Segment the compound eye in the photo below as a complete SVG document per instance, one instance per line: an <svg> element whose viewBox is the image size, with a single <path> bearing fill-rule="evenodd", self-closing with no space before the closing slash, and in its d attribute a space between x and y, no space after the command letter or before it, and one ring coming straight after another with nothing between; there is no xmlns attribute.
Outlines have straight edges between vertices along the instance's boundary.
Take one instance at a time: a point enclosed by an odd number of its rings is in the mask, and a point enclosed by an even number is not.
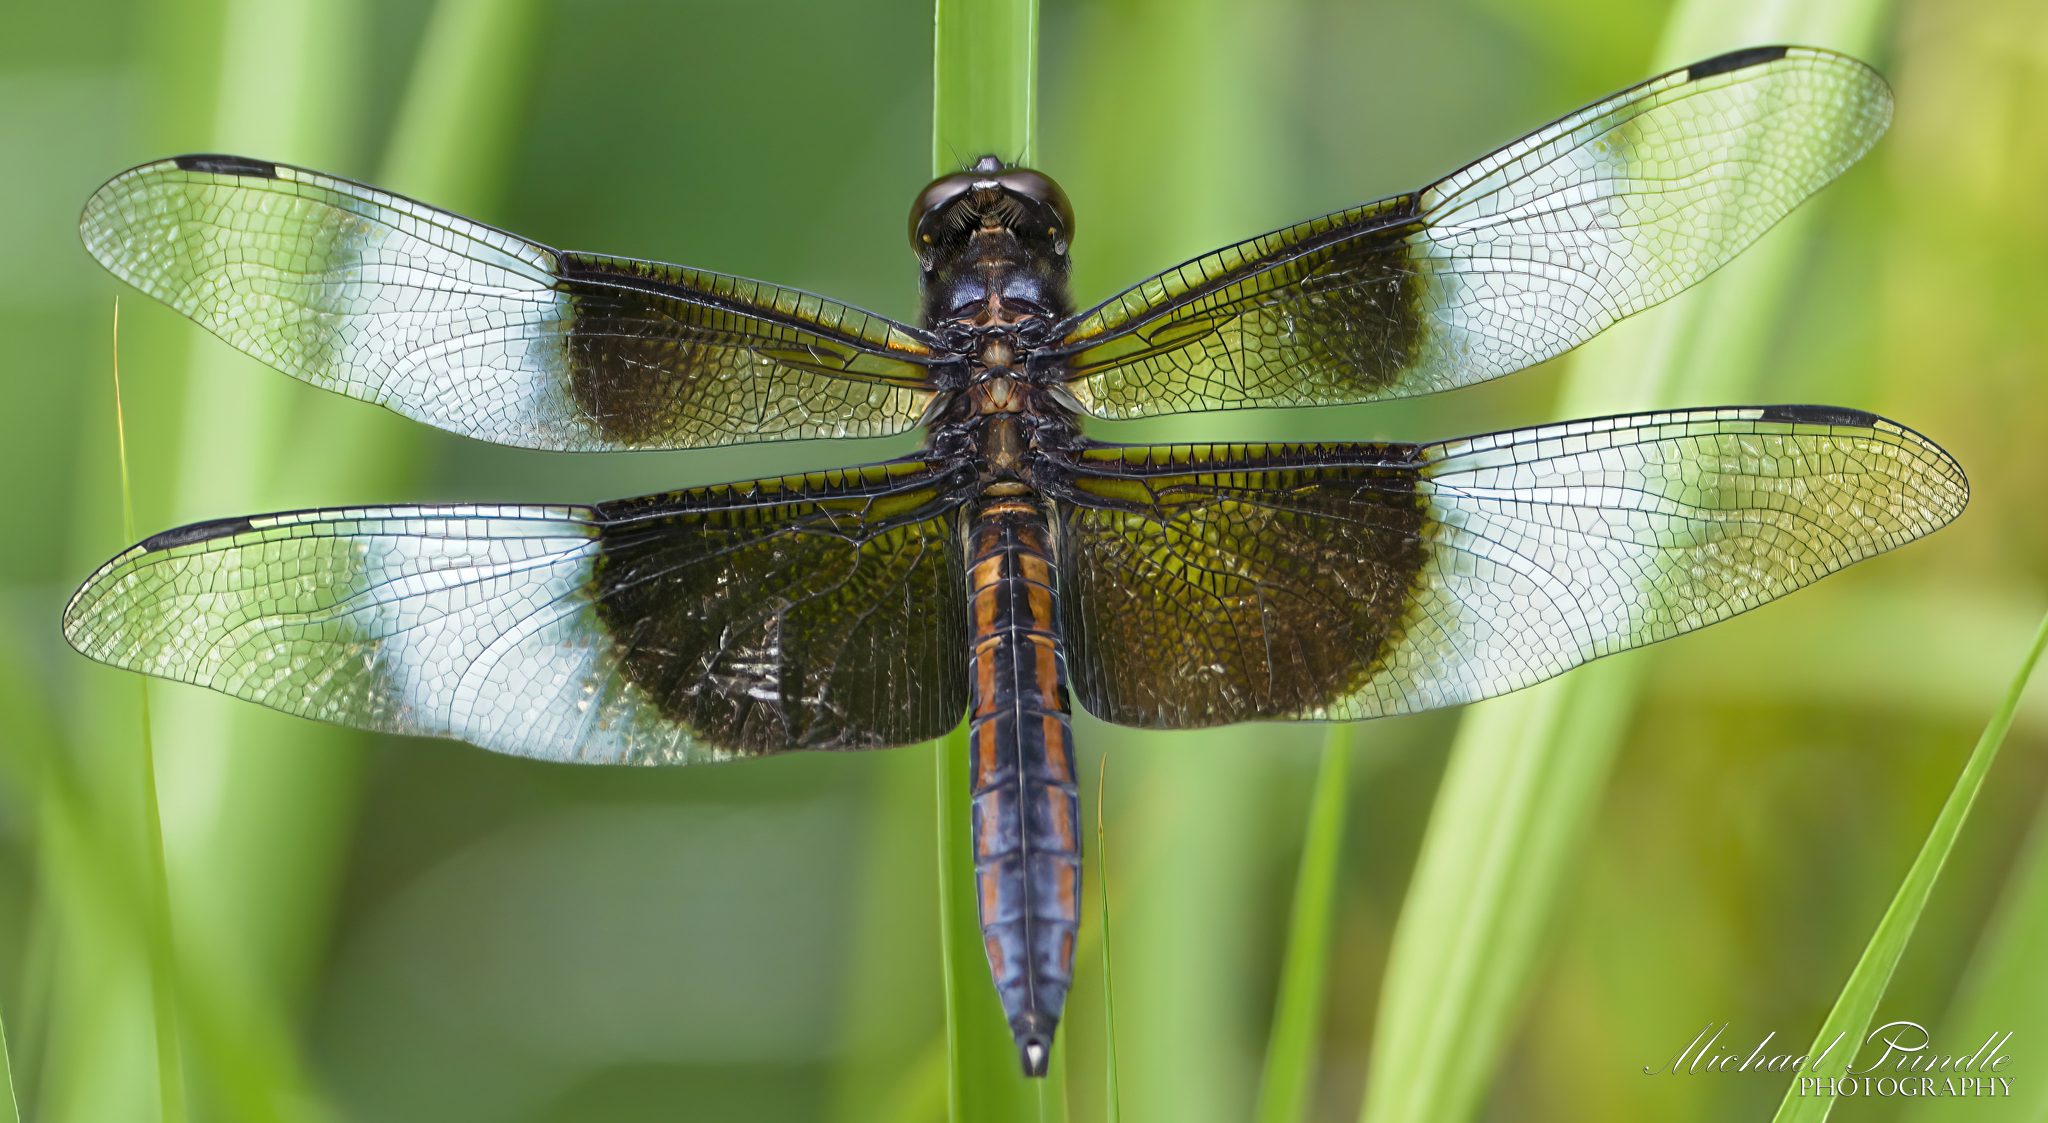
<svg viewBox="0 0 2048 1123"><path fill-rule="evenodd" d="M1070 202L1061 187L1050 177L1031 169L1011 168L994 177L1003 188L1013 194L1035 203L1049 211L1059 224L1058 238L1063 241L1071 241L1074 229L1074 217Z"/></svg>
<svg viewBox="0 0 2048 1123"><path fill-rule="evenodd" d="M939 240L941 232L937 225L938 220L955 204L973 190L973 186L981 177L971 173L954 173L935 180L920 193L913 205L909 219L909 233L912 249L921 255Z"/></svg>

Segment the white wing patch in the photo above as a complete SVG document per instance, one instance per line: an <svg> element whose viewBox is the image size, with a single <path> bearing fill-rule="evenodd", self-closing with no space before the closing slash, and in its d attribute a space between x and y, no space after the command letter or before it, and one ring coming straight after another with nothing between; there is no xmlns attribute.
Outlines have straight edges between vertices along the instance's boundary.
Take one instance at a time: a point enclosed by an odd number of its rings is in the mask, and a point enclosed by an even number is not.
<svg viewBox="0 0 2048 1123"><path fill-rule="evenodd" d="M1882 78L1861 63L1830 53L1792 47L1780 58L1698 77L1681 70L1580 111L1463 169L1421 193L1420 210L1427 223L1410 241L1413 262L1422 280L1423 343L1413 363L1420 390L1455 386L1508 373L1577 346L1617 320L1670 298L1720 267L1862 155L1888 126L1892 102Z"/></svg>
<svg viewBox="0 0 2048 1123"><path fill-rule="evenodd" d="M577 507L346 508L262 517L181 542L155 538L115 558L83 586L65 613L66 636L82 653L104 662L217 690L303 716L390 732L455 738L511 754L576 762L658 764L718 760L730 755L694 741L621 675L610 633L594 619L588 584L598 551L595 528Z"/></svg>
<svg viewBox="0 0 2048 1123"><path fill-rule="evenodd" d="M1925 439L1881 418L1841 425L1749 408L1689 411L1591 420L1428 445L1421 489L1429 504L1429 558L1391 663L1348 707L1363 716L1426 709L1489 697L1542 681L1590 659L1669 638L1736 615L1853 563L1929 533L1961 513L1968 486L1954 461Z"/></svg>

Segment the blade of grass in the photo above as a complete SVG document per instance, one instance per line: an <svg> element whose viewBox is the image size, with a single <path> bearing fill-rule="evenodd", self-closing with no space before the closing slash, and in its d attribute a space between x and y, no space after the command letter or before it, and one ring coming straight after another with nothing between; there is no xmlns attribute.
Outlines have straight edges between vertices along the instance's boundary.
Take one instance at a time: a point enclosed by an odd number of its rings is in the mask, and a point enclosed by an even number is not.
<svg viewBox="0 0 2048 1123"><path fill-rule="evenodd" d="M1472 707L1460 726L1389 955L1361 1118L1367 1123L1456 1123L1476 1114L1500 1060L1634 708L1648 657L1637 655L1599 663L1540 686ZM1811 219L1811 206L1793 216L1697 292L1616 328L1583 350L1561 395L1561 416L1584 416L1682 401L1724 399L1741 394L1761 365ZM1767 0L1679 0L1656 54L1668 66L1754 42L1813 42L1857 53L1873 42L1887 6L1882 0L1843 0L1791 9Z"/></svg>
<svg viewBox="0 0 2048 1123"><path fill-rule="evenodd" d="M144 835L151 998L155 1038L160 1117L167 1123L181 1123L186 1116L186 1096L174 979L177 967L156 772L147 680L138 676L135 684L139 697L140 731L137 762ZM136 541L133 492L128 456L120 371L120 303L117 295L113 305L111 362L116 435L125 540Z"/></svg>
<svg viewBox="0 0 2048 1123"><path fill-rule="evenodd" d="M977 1123L1064 1116L1064 1049L1056 1039L1051 1070L1042 1082L1023 1078L1013 1041L989 980L973 895L962 890L974 883L969 833L970 772L964 727L937 743L937 797L942 957L945 982L951 1119ZM1035 159L1037 0L938 0L935 4L933 174L946 174L987 153L1025 165Z"/></svg>
<svg viewBox="0 0 2048 1123"><path fill-rule="evenodd" d="M0 1103L0 1108L4 1108L5 1114L0 1116L0 1123L20 1123L21 1115L12 1072L11 1058L8 1047L4 1018L0 1018L0 1089L4 1089L5 1095L4 1103Z"/></svg>
<svg viewBox="0 0 2048 1123"><path fill-rule="evenodd" d="M996 154L1008 162L1030 165L1036 158L1038 0L937 0L935 13L933 170L936 176L959 170L981 155Z"/></svg>
<svg viewBox="0 0 2048 1123"><path fill-rule="evenodd" d="M2022 852L2011 867L1997 912L1972 955L1964 981L1941 1025L1945 1040L1980 1041L1992 1033L2012 1033L2014 1041L2032 1043L2048 1039L2048 1004L2040 999L2048 990L2048 957L2040 952L2048 943L2048 803L2042 803ZM1973 1101L1970 1123L2037 1123L2048 1118L2048 1081L2016 1081L2011 1096ZM1955 1114L1945 1101L1925 1098L1908 1108L1903 1118L1913 1123L1939 1123Z"/></svg>
<svg viewBox="0 0 2048 1123"><path fill-rule="evenodd" d="M2023 855L2013 865L1996 919L1987 929L1956 1000L1942 1022L1944 1039L1980 1041L1992 1033L2012 1033L2014 1041L2035 1042L2048 1038L2048 1004L2040 1000L2048 991L2048 958L2040 953L2048 944L2048 804L2041 805ZM2037 1123L2048 1118L2048 1083L2030 1080L2016 1082L2011 1096L1973 1102L1972 1123ZM1942 1101L1925 1099L1908 1108L1903 1118L1914 1123L1937 1123L1954 1114Z"/></svg>
<svg viewBox="0 0 2048 1123"><path fill-rule="evenodd" d="M52 1034L68 1039L81 1031L71 1025L103 1030L114 1024L96 1001L129 1002L156 982L137 973L132 940L150 926L148 872L136 858L134 833L108 830L109 812L93 803L93 790L51 729L32 722L12 728L12 747L24 751L38 797L38 880L44 885L42 907L54 930L74 938L50 966L58 992L72 995L74 1002L58 1005L51 1015ZM218 992L193 983L189 966L181 961L163 975L172 982L190 1074L236 1094L214 1113L236 1119L291 1119L298 1123L318 1123L326 1117L316 1104L301 1101L289 1104L254 1097L262 1086L235 1082L227 1066L244 1064L264 1072L294 1074L298 1065L287 1028L281 1024L246 1026ZM59 1084L39 1089L37 1118L98 1120L107 1117L104 1106L133 1099L118 1089L97 1097ZM0 649L0 707L19 714L32 712L19 703L19 684L33 677L10 664ZM111 1082L124 1078L119 1042L102 1039L98 1055Z"/></svg>
<svg viewBox="0 0 2048 1123"><path fill-rule="evenodd" d="M875 753L867 801L858 888L847 938L849 961L864 966L845 973L839 984L842 1006L839 1054L833 1065L829 1117L835 1123L892 1123L901 1119L935 1119L945 1111L947 1066L941 1005L904 1000L926 984L933 951L927 931L905 933L904 917L929 916L936 904L931 883L904 877L905 870L931 866L933 838L920 827L931 805L931 765L921 753Z"/></svg>
<svg viewBox="0 0 2048 1123"><path fill-rule="evenodd" d="M1309 1118L1316 1057L1316 1042L1328 987L1331 929L1348 801L1350 726L1332 725L1318 770L1304 838L1282 965L1281 984L1262 1076L1256 1119L1261 1123L1284 1123Z"/></svg>
<svg viewBox="0 0 2048 1123"><path fill-rule="evenodd" d="M536 0L440 0L429 23L381 162L380 181L396 190L431 193L452 205L475 206L498 197L518 146L525 96L530 87L543 24L551 6Z"/></svg>
<svg viewBox="0 0 2048 1123"><path fill-rule="evenodd" d="M171 806L172 863L181 888L181 926L195 952L211 957L198 968L250 1003L290 1007L304 1000L320 960L333 886L353 823L366 738L187 691L164 695L179 733L174 748L188 757L181 786L204 820L184 824ZM231 384L209 382L188 406L187 454L180 470L181 517L341 501L398 490L415 474L425 432L369 407L314 395L267 369L236 369ZM460 210L486 212L502 187L522 120L519 90L531 77L544 7L536 1L443 0L431 12L373 178L393 189ZM364 99L348 92L368 69L347 61L372 23L367 9L359 5L319 5L286 21L294 38L259 54L292 67L289 74L256 73L264 93L236 84L222 92L221 150L277 156L344 170L365 163L352 139L362 125L351 116ZM192 332L194 353L221 366L219 344ZM244 106L264 100L281 103L266 116ZM268 489L277 479L290 482L280 494Z"/></svg>
<svg viewBox="0 0 2048 1123"><path fill-rule="evenodd" d="M1827 1118L1835 1102L1834 1084L1810 1085L1808 1080L1843 1077L1859 1052L1849 1043L1861 1043L1957 838L2010 727L2021 698L2048 643L2048 615L2044 617L2002 703L1980 737L1904 879L1815 1039L1812 1056L1839 1038L1844 1043L1806 1073L1794 1078L1774 1118L1774 1123L1816 1123ZM2038 1007L2040 994L2033 994L2031 1000Z"/></svg>
<svg viewBox="0 0 2048 1123"><path fill-rule="evenodd" d="M1115 1028L1113 974L1111 967L1111 938L1109 865L1103 809L1106 804L1106 773L1108 757L1106 753L1100 760L1096 793L1096 862L1099 902L1101 960L1105 1045L1105 1123L1120 1123L1120 1097Z"/></svg>

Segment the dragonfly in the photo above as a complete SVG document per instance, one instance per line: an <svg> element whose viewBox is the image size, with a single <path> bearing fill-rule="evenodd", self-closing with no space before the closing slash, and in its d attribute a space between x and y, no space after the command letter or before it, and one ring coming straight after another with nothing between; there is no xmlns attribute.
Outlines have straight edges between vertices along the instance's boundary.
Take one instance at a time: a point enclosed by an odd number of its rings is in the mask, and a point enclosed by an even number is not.
<svg viewBox="0 0 2048 1123"><path fill-rule="evenodd" d="M682 266L561 250L350 180L260 159L196 154L143 165L109 180L83 211L83 242L111 273L287 375L474 439L527 448L595 452L882 436L923 428L919 451L883 462L580 505L493 503L347 507L217 519L154 534L94 571L64 609L64 635L88 658L328 722L566 763L668 765L930 742L966 723L976 895L987 960L1026 1075L1043 1075L1072 976L1083 881L1073 713L1158 731L1255 721L1351 721L1474 702L1730 617L1945 525L1964 509L1969 485L1957 461L1913 430L1860 409L1805 404L1673 409L1426 442L1114 444L1086 436L1082 422L1189 412L1368 403L1468 386L1547 360L1702 280L1862 156L1889 124L1891 92L1871 67L1824 49L1762 46L1713 57L1594 102L1424 187L1273 231L1198 257L1082 309L1068 291L1075 212L1053 178L990 155L917 195L908 230L922 285L916 326L793 289Z"/></svg>

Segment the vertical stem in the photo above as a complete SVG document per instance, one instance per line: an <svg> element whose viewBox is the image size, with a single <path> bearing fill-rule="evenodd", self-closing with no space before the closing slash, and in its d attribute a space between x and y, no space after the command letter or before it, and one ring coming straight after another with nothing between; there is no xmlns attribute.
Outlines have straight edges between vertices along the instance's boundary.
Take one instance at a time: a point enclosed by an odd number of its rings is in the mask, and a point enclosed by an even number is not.
<svg viewBox="0 0 2048 1123"><path fill-rule="evenodd" d="M969 835L969 780L965 730L957 730L936 745L937 798L942 956L945 979L951 1119L989 1121L1037 1119L1045 1106L1064 1100L1063 1088L1045 1095L1021 1074L1008 1028L995 997L984 957L974 896L966 891L974 876ZM1008 162L1029 163L1035 156L1037 0L937 0L935 13L933 174L953 172L981 155L994 154ZM1048 1081L1061 1079L1058 1066Z"/></svg>
<svg viewBox="0 0 2048 1123"><path fill-rule="evenodd" d="M159 1111L163 1123L182 1123L186 1116L186 1096L175 981L176 963L147 681L138 677L137 688L140 703L139 780L144 836L148 958L156 1052ZM125 540L136 540L133 500L120 377L120 304L117 296L112 313L112 365L117 447Z"/></svg>
<svg viewBox="0 0 2048 1123"><path fill-rule="evenodd" d="M0 1092L4 1092L4 1096L0 1098L0 1123L19 1123L21 1117L17 1096L12 1078L11 1061L7 1046L4 1022L0 1022L0 1086Z"/></svg>
<svg viewBox="0 0 2048 1123"><path fill-rule="evenodd" d="M1316 781L1302 849L1281 974L1281 982L1262 1076L1256 1117L1259 1123L1290 1123L1308 1118L1315 1070L1317 1030L1321 1022L1327 992L1332 921L1348 801L1349 725L1331 726Z"/></svg>
<svg viewBox="0 0 2048 1123"><path fill-rule="evenodd" d="M1097 787L1096 862L1099 876L1096 891L1099 896L1100 933L1105 1047L1105 1123L1120 1123L1121 1118L1119 1070L1117 1061L1114 1010L1114 993L1111 956L1112 949L1108 849L1103 811L1107 791L1106 772L1108 757L1104 755L1099 766Z"/></svg>
<svg viewBox="0 0 2048 1123"><path fill-rule="evenodd" d="M1030 165L1036 158L1036 86L1038 6L1036 0L937 0L935 18L933 167L935 176L958 170L981 155L996 154L1008 162Z"/></svg>

